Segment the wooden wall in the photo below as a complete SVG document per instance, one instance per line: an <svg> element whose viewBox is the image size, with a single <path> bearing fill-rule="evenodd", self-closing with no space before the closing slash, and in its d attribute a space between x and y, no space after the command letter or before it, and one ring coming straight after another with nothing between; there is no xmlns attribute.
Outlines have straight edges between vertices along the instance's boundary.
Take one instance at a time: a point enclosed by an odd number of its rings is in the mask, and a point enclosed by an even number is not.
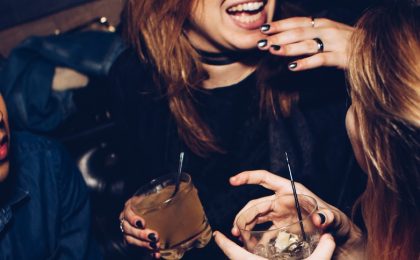
<svg viewBox="0 0 420 260"><path fill-rule="evenodd" d="M0 31L0 55L7 57L13 47L28 37L34 35L50 35L68 31L99 17L106 17L111 25L116 26L120 20L120 13L126 0L98 0L89 3L80 5L42 18L40 19L23 24Z"/></svg>

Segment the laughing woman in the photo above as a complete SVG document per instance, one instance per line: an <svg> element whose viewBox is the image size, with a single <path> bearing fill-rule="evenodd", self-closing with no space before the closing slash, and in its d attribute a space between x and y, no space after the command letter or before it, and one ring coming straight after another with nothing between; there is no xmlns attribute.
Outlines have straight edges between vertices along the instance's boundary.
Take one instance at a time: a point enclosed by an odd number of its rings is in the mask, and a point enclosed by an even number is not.
<svg viewBox="0 0 420 260"><path fill-rule="evenodd" d="M126 150L127 198L140 186L150 180L177 169L179 154L185 152L184 171L190 173L197 188L209 221L213 228L228 231L235 214L248 200L264 195L265 191L258 187L231 188L227 183L228 177L241 170L266 169L281 175L287 173L283 152L288 152L297 179L323 195L330 202L345 208L350 206L358 188L345 189L352 178L357 179L350 146L346 136L344 125L346 95L344 86L330 85L330 78L319 84L325 87L315 88L316 81L324 77L312 72L313 78L296 77L295 71L324 66L344 67L347 60L346 45L353 28L324 18L291 17L293 9L274 0L237 1L233 0L133 0L128 2L126 13L126 33L132 48L121 55L112 68L110 79L114 96L114 109L120 126L122 150ZM129 199L119 217L125 241L132 245L152 250L155 257L159 257L159 233L150 229L142 217L134 215ZM223 256L218 248L211 244L205 248L187 253L185 257L219 259ZM329 189L323 189L327 181Z"/></svg>

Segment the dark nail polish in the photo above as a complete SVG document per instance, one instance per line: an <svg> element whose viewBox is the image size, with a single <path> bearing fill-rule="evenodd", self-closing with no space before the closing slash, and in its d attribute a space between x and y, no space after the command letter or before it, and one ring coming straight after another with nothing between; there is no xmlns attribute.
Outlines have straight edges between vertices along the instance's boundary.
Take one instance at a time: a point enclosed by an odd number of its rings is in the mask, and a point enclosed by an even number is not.
<svg viewBox="0 0 420 260"><path fill-rule="evenodd" d="M288 65L289 69L293 70L294 69L297 67L297 63L296 62L292 62L294 63L291 63Z"/></svg>
<svg viewBox="0 0 420 260"><path fill-rule="evenodd" d="M324 224L326 220L326 218L324 214L320 213L318 213L318 214L320 218L321 224Z"/></svg>
<svg viewBox="0 0 420 260"><path fill-rule="evenodd" d="M266 32L270 29L270 25L268 24L263 24L260 28L261 32Z"/></svg>
<svg viewBox="0 0 420 260"><path fill-rule="evenodd" d="M280 50L281 48L281 46L279 45L271 45L271 48L276 51Z"/></svg>
<svg viewBox="0 0 420 260"><path fill-rule="evenodd" d="M144 229L144 227L141 221L139 219L135 224L137 228L142 229Z"/></svg>
<svg viewBox="0 0 420 260"><path fill-rule="evenodd" d="M261 39L263 40L259 40L257 44L258 47L261 48L265 47L267 44L267 40L265 39Z"/></svg>
<svg viewBox="0 0 420 260"><path fill-rule="evenodd" d="M157 239L156 240L156 235L154 233L150 233L148 236L148 238L152 241L156 241Z"/></svg>
<svg viewBox="0 0 420 260"><path fill-rule="evenodd" d="M151 242L149 243L150 247L152 247L153 249L157 249L157 245L156 242Z"/></svg>

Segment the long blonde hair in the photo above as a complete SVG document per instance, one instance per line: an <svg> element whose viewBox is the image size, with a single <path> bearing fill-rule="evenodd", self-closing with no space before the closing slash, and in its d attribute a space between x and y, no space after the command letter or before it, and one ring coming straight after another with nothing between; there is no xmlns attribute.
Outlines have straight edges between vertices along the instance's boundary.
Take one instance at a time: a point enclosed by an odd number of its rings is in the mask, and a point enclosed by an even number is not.
<svg viewBox="0 0 420 260"><path fill-rule="evenodd" d="M194 7L194 2L199 3L199 1L185 0L129 0L126 7L126 34L130 43L137 49L141 60L154 68L154 82L168 98L170 110L176 121L180 137L195 154L205 156L213 152L223 152L223 148L218 144L209 128L201 118L196 109L194 103L193 90L201 88L203 81L208 78L208 74L202 67L198 54L189 42L182 30L188 25L188 19ZM262 110L277 116L282 114L287 115L292 104L296 99L296 93L288 93L266 87L262 82L260 92ZM285 9L293 9L285 5L282 5Z"/></svg>
<svg viewBox="0 0 420 260"><path fill-rule="evenodd" d="M351 42L353 47L349 62L348 77L351 87L350 91L359 135L366 161L368 177L367 187L361 198L362 211L367 230L367 247L368 259L420 259L420 147L420 13L418 7L397 5L384 7L367 12L359 21Z"/></svg>

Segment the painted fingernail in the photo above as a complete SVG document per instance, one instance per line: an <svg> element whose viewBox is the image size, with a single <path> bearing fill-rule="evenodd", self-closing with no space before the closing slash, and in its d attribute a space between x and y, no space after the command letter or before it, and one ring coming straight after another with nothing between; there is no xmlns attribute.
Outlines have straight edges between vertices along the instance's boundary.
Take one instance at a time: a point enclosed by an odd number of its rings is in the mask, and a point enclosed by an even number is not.
<svg viewBox="0 0 420 260"><path fill-rule="evenodd" d="M297 63L295 62L293 62L289 64L288 67L289 69L293 70L297 67Z"/></svg>
<svg viewBox="0 0 420 260"><path fill-rule="evenodd" d="M281 46L279 45L271 45L271 48L276 51L280 50L281 48Z"/></svg>
<svg viewBox="0 0 420 260"><path fill-rule="evenodd" d="M141 221L139 219L135 224L137 228L142 229L144 229L144 227Z"/></svg>
<svg viewBox="0 0 420 260"><path fill-rule="evenodd" d="M326 220L326 218L324 214L320 213L318 213L318 214L320 218L321 224L324 224Z"/></svg>
<svg viewBox="0 0 420 260"><path fill-rule="evenodd" d="M152 241L156 241L157 239L156 240L156 235L154 233L150 233L148 236L148 238Z"/></svg>
<svg viewBox="0 0 420 260"><path fill-rule="evenodd" d="M259 48L263 48L263 47L267 46L267 40L265 39L261 39L263 40L259 40L257 44L257 45Z"/></svg>
<svg viewBox="0 0 420 260"><path fill-rule="evenodd" d="M260 28L261 32L266 32L270 29L270 25L268 24L263 24Z"/></svg>
<svg viewBox="0 0 420 260"><path fill-rule="evenodd" d="M156 242L151 242L149 243L150 247L152 247L153 249L157 249L157 245Z"/></svg>

